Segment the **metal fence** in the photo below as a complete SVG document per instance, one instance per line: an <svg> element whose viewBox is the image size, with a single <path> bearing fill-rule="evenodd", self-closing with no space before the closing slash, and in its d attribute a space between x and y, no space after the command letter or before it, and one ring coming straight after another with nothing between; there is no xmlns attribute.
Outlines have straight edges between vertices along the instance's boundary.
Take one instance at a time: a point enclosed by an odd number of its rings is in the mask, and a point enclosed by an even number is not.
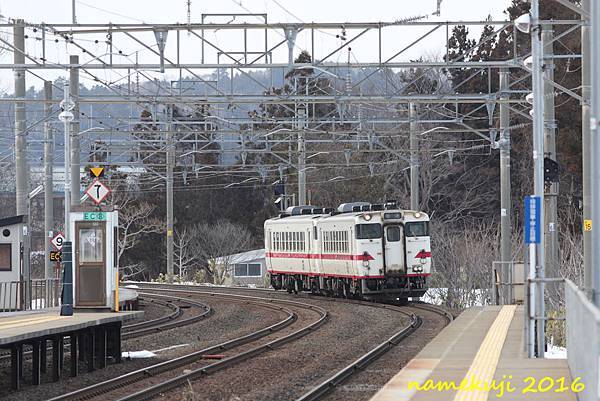
<svg viewBox="0 0 600 401"><path fill-rule="evenodd" d="M525 279L524 262L508 262L494 261L492 264L492 304L501 305L522 304L524 301L524 285Z"/></svg>
<svg viewBox="0 0 600 401"><path fill-rule="evenodd" d="M578 401L600 401L600 395L599 381L600 367L600 310L590 302L582 291L570 280L566 280L565 290L566 298L567 338L567 354L569 367L573 378L581 377L581 381L586 387L584 391L578 394Z"/></svg>
<svg viewBox="0 0 600 401"><path fill-rule="evenodd" d="M35 279L30 281L20 281L0 282L0 312L18 311L39 309L60 306L60 301L62 289L62 285L60 279Z"/></svg>

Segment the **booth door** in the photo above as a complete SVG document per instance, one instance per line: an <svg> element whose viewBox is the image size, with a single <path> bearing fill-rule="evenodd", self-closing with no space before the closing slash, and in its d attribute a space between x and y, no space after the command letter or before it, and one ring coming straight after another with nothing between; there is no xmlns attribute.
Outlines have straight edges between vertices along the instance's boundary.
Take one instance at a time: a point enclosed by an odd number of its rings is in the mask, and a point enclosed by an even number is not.
<svg viewBox="0 0 600 401"><path fill-rule="evenodd" d="M77 222L75 226L77 246L76 247L76 306L105 306L106 302L105 293L106 274L105 251L105 226L104 222Z"/></svg>

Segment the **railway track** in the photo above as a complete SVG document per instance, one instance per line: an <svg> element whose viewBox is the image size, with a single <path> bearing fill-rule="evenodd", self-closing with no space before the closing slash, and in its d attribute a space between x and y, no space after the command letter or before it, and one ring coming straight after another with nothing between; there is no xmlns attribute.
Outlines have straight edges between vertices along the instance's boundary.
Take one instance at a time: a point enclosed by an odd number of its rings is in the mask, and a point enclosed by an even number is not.
<svg viewBox="0 0 600 401"><path fill-rule="evenodd" d="M124 400L137 400L148 399L184 384L201 376L206 376L279 347L287 343L295 340L315 330L325 322L328 316L327 311L317 306L302 302L287 300L279 300L254 296L212 292L169 289L160 288L164 292L207 296L230 299L286 313L286 317L273 325L263 328L243 336L154 365L51 399L55 400L75 400L88 399L101 396L105 397L113 391L123 389L133 383L150 378L157 380L157 376L171 371L171 376L151 385L141 390L117 399ZM206 355L231 350L267 337L282 330L298 320L298 315L294 308L310 312L319 316L300 328L290 333L264 343L239 352L216 362L197 367L193 365L203 361ZM184 373L172 376L172 372L192 364Z"/></svg>
<svg viewBox="0 0 600 401"><path fill-rule="evenodd" d="M410 316L410 324L400 329L390 337L354 361L320 383L309 391L297 398L297 401L311 401L323 399L338 387L352 377L385 354L394 347L400 344L411 335L416 332L423 322L422 317L415 313L419 310L425 310L441 316L446 320L446 324L450 323L454 318L452 314L440 307L420 302L413 302L406 306L400 306L388 303L377 303L355 300L335 298L323 298L329 302L334 302L351 303L392 310L405 314ZM233 290L236 291L275 295L282 294L275 291L267 289L257 289L241 288ZM294 297L301 298L315 298L307 294L298 294ZM128 400L139 400L148 398L124 398ZM414 309L418 310L412 312L406 312Z"/></svg>

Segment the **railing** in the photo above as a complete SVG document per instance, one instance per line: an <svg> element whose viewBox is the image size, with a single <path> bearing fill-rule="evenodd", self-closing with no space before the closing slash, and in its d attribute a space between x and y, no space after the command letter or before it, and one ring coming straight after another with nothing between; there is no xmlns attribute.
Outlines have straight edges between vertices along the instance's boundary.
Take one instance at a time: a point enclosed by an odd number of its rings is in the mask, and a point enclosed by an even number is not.
<svg viewBox="0 0 600 401"><path fill-rule="evenodd" d="M566 300L567 340L567 356L572 378L581 377L581 382L585 384L585 390L578 394L578 401L596 401L600 400L598 379L600 372L600 310L588 300L584 293L570 280L566 280L565 290Z"/></svg>
<svg viewBox="0 0 600 401"><path fill-rule="evenodd" d="M35 279L28 282L22 281L0 282L0 312L18 311L39 309L60 306L60 302L62 287L60 279Z"/></svg>
<svg viewBox="0 0 600 401"><path fill-rule="evenodd" d="M503 305L520 304L524 302L525 291L524 286L525 279L524 262L508 262L494 261L492 264L492 304L499 305Z"/></svg>

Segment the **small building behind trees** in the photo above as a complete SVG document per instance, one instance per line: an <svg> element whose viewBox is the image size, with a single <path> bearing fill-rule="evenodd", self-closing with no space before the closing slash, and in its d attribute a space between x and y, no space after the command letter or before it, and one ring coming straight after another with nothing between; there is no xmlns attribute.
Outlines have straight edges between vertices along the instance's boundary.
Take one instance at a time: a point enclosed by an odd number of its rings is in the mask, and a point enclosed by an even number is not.
<svg viewBox="0 0 600 401"><path fill-rule="evenodd" d="M224 285L231 286L247 286L268 287L268 281L265 262L265 253L264 249L258 249L220 257L215 259L218 269L227 269L227 273L225 276Z"/></svg>

